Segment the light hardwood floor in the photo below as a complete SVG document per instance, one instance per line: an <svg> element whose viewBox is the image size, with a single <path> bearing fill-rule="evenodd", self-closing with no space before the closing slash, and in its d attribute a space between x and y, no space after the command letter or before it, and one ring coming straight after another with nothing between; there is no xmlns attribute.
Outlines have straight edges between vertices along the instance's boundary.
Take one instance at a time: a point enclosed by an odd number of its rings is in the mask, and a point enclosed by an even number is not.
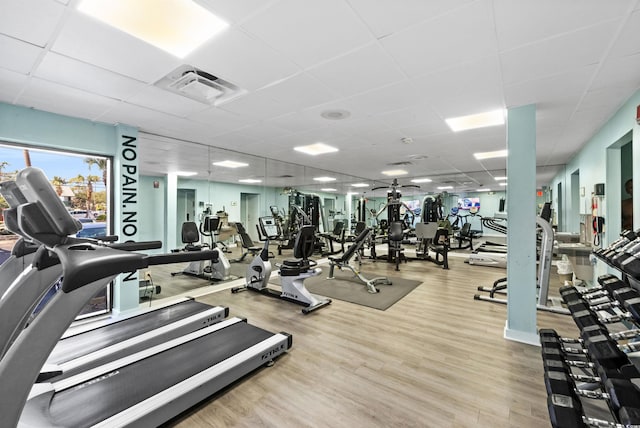
<svg viewBox="0 0 640 428"><path fill-rule="evenodd" d="M449 271L428 262L412 261L402 265L400 275L423 281L415 290L385 312L336 300L330 306L305 316L297 305L251 293L232 294L227 289L198 298L202 302L229 306L231 315L246 316L250 323L274 332L285 331L293 335L293 348L273 365L257 371L167 424L174 427L549 427L540 348L502 339L507 306L472 300L477 285L488 285L505 274L505 270L466 265L461 258L451 257ZM575 337L578 331L569 316L538 312L538 328L556 328L561 334ZM367 276L398 275L388 263L368 261L363 270ZM557 281L551 287L557 290Z"/></svg>

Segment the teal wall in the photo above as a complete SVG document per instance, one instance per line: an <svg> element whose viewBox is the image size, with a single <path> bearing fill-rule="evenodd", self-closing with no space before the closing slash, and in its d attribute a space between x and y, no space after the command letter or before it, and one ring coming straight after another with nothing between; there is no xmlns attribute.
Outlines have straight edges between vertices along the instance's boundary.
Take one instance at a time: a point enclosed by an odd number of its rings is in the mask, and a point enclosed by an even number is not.
<svg viewBox="0 0 640 428"><path fill-rule="evenodd" d="M99 155L114 156L116 151L116 128L113 126L26 108L0 103L0 139L10 142L14 142L33 146Z"/></svg>
<svg viewBox="0 0 640 428"><path fill-rule="evenodd" d="M140 176L139 179L139 223L138 238L142 241L160 240L164 243L165 229L165 200L166 184L165 177L161 176ZM164 245L161 250L157 250L157 252L168 252L172 250ZM158 188L154 188L153 183L158 181Z"/></svg>
<svg viewBox="0 0 640 428"><path fill-rule="evenodd" d="M563 204L566 208L563 214L565 226L563 230L579 230L579 223L584 217L579 214L591 213L591 198L595 183L605 183L605 196L598 199L598 215L605 217L605 232L601 241L601 246L606 246L618 237L621 229L621 202L623 198L623 183L626 177L633 178L636 183L640 181L640 168L633 169L633 165L640 165L640 126L636 121L636 113L640 100L640 90L629 98L606 124L588 141L580 152L568 162L565 169L554 178L551 185L554 190L561 184L563 191ZM580 201L578 209L571 207L570 202L576 196L571 193L571 173L580 170L580 189L585 188L584 196L580 196ZM594 270L594 278L610 269L603 263L599 262ZM636 202L634 212L634 230L640 226L640 212ZM635 201L640 201L640 186L635 186L633 197ZM555 192L552 201L555 209L560 202ZM590 234L591 226L587 225Z"/></svg>
<svg viewBox="0 0 640 428"><path fill-rule="evenodd" d="M551 181L551 188L556 189L560 183L563 190L563 217L564 231L579 231L580 213L590 213L591 201L591 194L596 183L605 183L605 197L600 201L599 212L606 220L606 233L604 245L614 239L620 231L620 205L622 190L622 172L630 169L630 165L640 163L640 129L636 122L636 109L640 102L640 91L637 91L615 114L585 145L582 150L567 163L565 169ZM579 169L580 174L580 187L585 189L584 196L580 195L580 202L577 208L571 206L572 195L571 174ZM553 193L552 208L557 209L559 203L557 192ZM637 211L634 215L634 228L640 224ZM624 147L632 139L633 155L629 156L625 154L631 152L631 147ZM636 167L634 182L640 177L640 169ZM636 201L640 196L638 190L634 190Z"/></svg>
<svg viewBox="0 0 640 428"><path fill-rule="evenodd" d="M118 156L118 151L121 132L137 135L137 129L128 127L124 125L113 126L36 110L27 108L0 103L0 140L37 147L113 157L113 176L112 185L114 189L120 189L122 184L121 163ZM122 275L115 281L113 299L113 308L115 312L122 312L138 308L137 286L132 292L130 287L121 287ZM120 231L120 222L121 217L119 212L112 212L114 220L113 231ZM116 202L113 208L120 209L121 205ZM117 202L119 195L115 195Z"/></svg>

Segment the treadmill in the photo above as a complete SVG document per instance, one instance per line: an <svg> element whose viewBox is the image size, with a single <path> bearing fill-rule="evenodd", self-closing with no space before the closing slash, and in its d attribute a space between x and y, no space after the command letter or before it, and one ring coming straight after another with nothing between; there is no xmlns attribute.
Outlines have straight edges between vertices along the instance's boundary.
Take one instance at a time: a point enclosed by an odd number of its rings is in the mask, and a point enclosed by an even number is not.
<svg viewBox="0 0 640 428"><path fill-rule="evenodd" d="M61 288L26 328L22 330L0 362L0 426L157 426L261 366L268 364L291 347L292 337L285 333L274 334L250 325L240 317L226 320L54 383L33 384L43 363L64 332L87 301L100 289L119 274L158 264L192 261L210 257L207 251L161 255L145 255L68 239L68 235L77 227L62 205L41 171L35 168L27 168L19 173L16 180L26 191L28 203L19 206L17 210L21 229L34 240L44 243L60 260L63 272Z"/></svg>
<svg viewBox="0 0 640 428"><path fill-rule="evenodd" d="M115 358L201 328L220 321L228 316L228 308L211 306L189 299L156 309L143 314L124 318L89 329L85 329L61 339L40 374L39 381L64 376L99 365L106 360ZM21 236L14 249L10 258L3 263L0 270L0 359L4 355L17 336L29 322L35 310L62 274L62 267L58 258L47 250L45 246L35 242L20 229L17 216L17 207L28 201L15 182L0 183L0 191L12 208L5 211L6 223L10 230ZM162 244L157 241L139 243L111 244L119 249L132 250L159 248ZM43 221L47 215L41 213Z"/></svg>
<svg viewBox="0 0 640 428"><path fill-rule="evenodd" d="M229 313L229 308L210 305L196 301L191 297L166 306L144 313L112 322L87 331L62 337L49 356L38 377L38 382L59 380L133 353L219 322L225 319Z"/></svg>

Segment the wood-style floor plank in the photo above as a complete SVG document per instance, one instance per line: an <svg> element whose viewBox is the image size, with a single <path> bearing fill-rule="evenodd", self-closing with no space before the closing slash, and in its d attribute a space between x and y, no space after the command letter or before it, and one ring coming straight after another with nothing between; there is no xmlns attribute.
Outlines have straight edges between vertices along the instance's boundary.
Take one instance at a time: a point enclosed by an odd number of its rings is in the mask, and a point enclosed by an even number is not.
<svg viewBox="0 0 640 428"><path fill-rule="evenodd" d="M401 265L399 274L388 263L367 261L363 268L365 276L389 275L421 280L422 284L385 312L337 300L327 307L305 316L299 306L253 293L232 294L227 289L198 298L202 302L229 306L231 315L246 316L250 323L274 332L285 331L293 335L293 348L271 367L261 369L167 424L176 427L490 427L549 427L540 348L503 339L507 306L473 300L477 285L490 285L496 279L506 275L505 270L464 264L462 258L451 257L448 271L428 262L414 261ZM577 331L571 317L538 311L538 328L556 328L563 335L576 337ZM553 275L553 291L561 284Z"/></svg>

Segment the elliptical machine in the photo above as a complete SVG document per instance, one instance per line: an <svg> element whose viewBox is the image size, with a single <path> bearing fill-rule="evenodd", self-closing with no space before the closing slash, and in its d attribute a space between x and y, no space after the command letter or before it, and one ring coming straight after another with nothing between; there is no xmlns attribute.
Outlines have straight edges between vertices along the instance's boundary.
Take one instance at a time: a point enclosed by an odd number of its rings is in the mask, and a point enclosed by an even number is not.
<svg viewBox="0 0 640 428"><path fill-rule="evenodd" d="M269 241L278 236L278 229L274 217L261 217L259 221L261 232L266 238L262 251L253 259L246 272L246 282L244 286L231 288L232 294L247 290L256 291L271 297L275 297L305 306L302 310L303 315L332 303L330 299L314 295L307 290L303 283L306 278L319 275L323 270L316 267L317 263L307 258L313 253L315 242L315 227L311 225L303 225L296 236L294 248L294 259L283 260L283 265L279 265L281 281L281 292L268 288L267 285L272 271L272 267L269 258Z"/></svg>

